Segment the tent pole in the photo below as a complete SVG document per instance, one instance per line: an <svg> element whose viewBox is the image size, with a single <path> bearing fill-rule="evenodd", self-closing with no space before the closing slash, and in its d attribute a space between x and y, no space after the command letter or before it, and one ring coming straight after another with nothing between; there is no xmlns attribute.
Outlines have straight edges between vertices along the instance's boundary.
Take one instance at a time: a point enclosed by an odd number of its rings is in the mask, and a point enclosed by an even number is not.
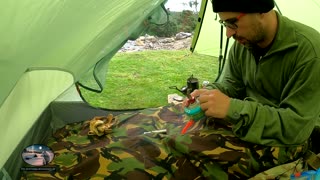
<svg viewBox="0 0 320 180"><path fill-rule="evenodd" d="M282 14L279 7L276 2L274 2L277 9L280 14L282 15Z"/></svg>
<svg viewBox="0 0 320 180"><path fill-rule="evenodd" d="M219 51L218 64L219 62L218 67L218 73L216 78L215 81L216 82L219 78L223 70L223 69L225 58L222 54L223 48L223 33L224 33L223 29L224 29L223 25L221 25L220 36L220 47ZM228 43L228 37L227 39L227 43ZM225 45L227 46L227 44ZM226 48L227 51L227 47Z"/></svg>
<svg viewBox="0 0 320 180"><path fill-rule="evenodd" d="M221 70L221 62L223 57L222 53L223 43L223 27L221 24L220 38L220 43L219 58L219 71L218 71L220 74Z"/></svg>

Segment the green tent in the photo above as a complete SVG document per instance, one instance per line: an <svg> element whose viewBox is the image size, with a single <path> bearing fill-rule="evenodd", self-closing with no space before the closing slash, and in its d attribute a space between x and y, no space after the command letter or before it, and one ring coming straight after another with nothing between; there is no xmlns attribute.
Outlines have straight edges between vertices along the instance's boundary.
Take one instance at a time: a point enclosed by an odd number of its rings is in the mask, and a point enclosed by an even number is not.
<svg viewBox="0 0 320 180"><path fill-rule="evenodd" d="M36 142L43 142L55 130L70 122L83 121L96 115L105 114L101 110L90 107L82 101L78 94L75 86L75 82L85 83L91 80L98 82L91 88L101 90L105 77L108 62L127 40L136 38L144 28L144 23L151 21L157 21L158 13L164 10L162 5L167 0L127 0L123 1L105 0L79 0L57 1L21 0L1 0L0 5L0 64L0 80L1 84L0 97L0 140L1 144L0 153L0 168L4 179L18 179L21 165L22 165L21 154L22 149ZM215 21L216 15L212 12L211 3L207 0L202 0L199 16L199 21L190 51L217 57L224 53L224 44L220 46L221 30L219 23ZM276 0L277 4L282 14L311 26L320 31L320 24L318 20L320 16L320 0L306 0L302 2L297 0Z"/></svg>
<svg viewBox="0 0 320 180"><path fill-rule="evenodd" d="M60 119L56 116L41 118L41 115L46 116L44 112L50 108L49 104L57 100L61 94L66 93L60 100L66 102L76 102L83 103L78 96L73 96L75 82L84 83L94 78L99 86L93 88L98 89L104 81L108 62L127 40L137 38L145 27L146 22L157 22L158 13L163 11L162 5L166 0L128 0L124 1L104 0L87 0L51 1L25 0L2 0L0 4L0 50L0 71L1 75L0 80L1 85L0 96L0 140L1 144L0 157L0 170L7 171L14 177L19 172L21 148L45 138L50 127L51 119Z"/></svg>

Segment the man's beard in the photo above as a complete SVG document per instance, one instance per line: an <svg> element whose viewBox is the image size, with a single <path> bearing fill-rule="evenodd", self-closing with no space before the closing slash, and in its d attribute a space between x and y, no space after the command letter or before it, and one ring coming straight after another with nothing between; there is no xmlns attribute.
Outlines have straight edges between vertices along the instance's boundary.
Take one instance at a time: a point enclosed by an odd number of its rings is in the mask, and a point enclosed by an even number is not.
<svg viewBox="0 0 320 180"><path fill-rule="evenodd" d="M260 27L258 27L254 30L254 34L256 35L250 37L253 37L249 39L248 39L244 37L235 35L233 35L233 38L239 42L243 41L243 43L240 43L248 49L250 50L255 47L258 47L258 44L264 41L265 39L265 34L264 30L263 30L260 25Z"/></svg>

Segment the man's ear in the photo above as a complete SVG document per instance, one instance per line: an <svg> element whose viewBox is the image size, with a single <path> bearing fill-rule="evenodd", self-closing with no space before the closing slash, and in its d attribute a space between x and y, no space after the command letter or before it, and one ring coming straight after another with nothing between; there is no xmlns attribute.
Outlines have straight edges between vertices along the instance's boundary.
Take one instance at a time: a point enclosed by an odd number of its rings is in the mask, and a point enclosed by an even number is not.
<svg viewBox="0 0 320 180"><path fill-rule="evenodd" d="M255 16L256 20L260 21L266 18L266 13L255 13Z"/></svg>
<svg viewBox="0 0 320 180"><path fill-rule="evenodd" d="M265 13L258 13L258 15L262 20L265 16Z"/></svg>

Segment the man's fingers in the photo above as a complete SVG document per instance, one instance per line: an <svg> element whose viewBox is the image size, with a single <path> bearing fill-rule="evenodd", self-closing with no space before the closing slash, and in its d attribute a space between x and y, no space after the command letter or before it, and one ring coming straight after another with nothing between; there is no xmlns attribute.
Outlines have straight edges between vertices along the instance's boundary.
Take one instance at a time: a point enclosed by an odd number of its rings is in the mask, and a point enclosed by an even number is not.
<svg viewBox="0 0 320 180"><path fill-rule="evenodd" d="M197 97L204 93L208 91L207 89L197 89L193 91L190 95L193 97Z"/></svg>
<svg viewBox="0 0 320 180"><path fill-rule="evenodd" d="M201 96L198 97L198 101L201 103L204 103L209 101L210 96L213 96L211 94L203 93L202 92Z"/></svg>

